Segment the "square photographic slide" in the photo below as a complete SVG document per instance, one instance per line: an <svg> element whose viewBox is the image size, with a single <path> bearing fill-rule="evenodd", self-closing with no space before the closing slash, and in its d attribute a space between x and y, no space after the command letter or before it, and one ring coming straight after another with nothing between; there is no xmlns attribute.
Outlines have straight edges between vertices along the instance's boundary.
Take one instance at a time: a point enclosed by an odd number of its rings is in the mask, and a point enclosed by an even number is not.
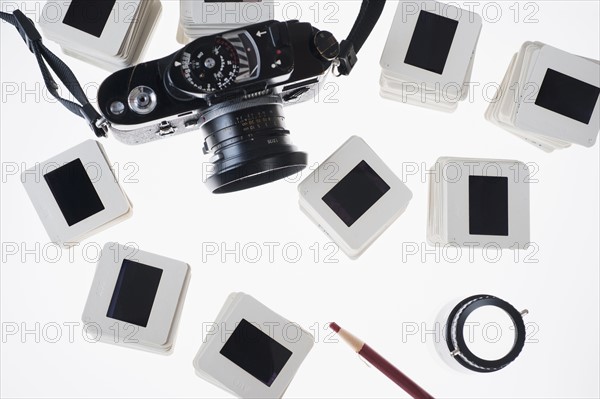
<svg viewBox="0 0 600 399"><path fill-rule="evenodd" d="M99 341L165 354L171 354L175 340L177 328L190 278L190 267L186 263L140 250L132 246L126 246L111 242L103 247L82 318L84 322L94 326L99 331L93 331Z"/></svg>
<svg viewBox="0 0 600 399"><path fill-rule="evenodd" d="M380 81L380 93L382 97L402 102L452 113L457 107L459 102L467 97L477 44L482 26L482 21L479 15L453 5L430 0L416 2L407 0L399 2L380 62L382 70Z"/></svg>
<svg viewBox="0 0 600 399"><path fill-rule="evenodd" d="M412 193L373 150L360 137L354 136L347 141L304 180L300 184L298 188L300 196L299 202L301 209L322 230L352 259L358 258L406 209L412 197Z"/></svg>
<svg viewBox="0 0 600 399"><path fill-rule="evenodd" d="M132 206L114 174L101 144L93 140L88 140L46 161L39 163L22 173L21 178L27 193L51 240L66 248L73 245L89 236L131 216Z"/></svg>
<svg viewBox="0 0 600 399"><path fill-rule="evenodd" d="M514 55L502 82L485 114L486 119L535 146L547 152L567 148L573 143L587 147L594 146L600 130L600 61L581 57L539 42L525 42L518 53ZM510 91L520 93L516 100Z"/></svg>
<svg viewBox="0 0 600 399"><path fill-rule="evenodd" d="M114 71L134 64L141 58L162 10L162 6L160 0L69 0L67 1L47 1L44 6L39 20L44 37L59 44L66 54L100 67L109 71Z"/></svg>
<svg viewBox="0 0 600 399"><path fill-rule="evenodd" d="M281 398L313 345L314 337L298 325L282 317L249 295L242 293L232 293L227 299L216 319L213 327L204 340L193 362L197 375L239 398Z"/></svg>
<svg viewBox="0 0 600 399"><path fill-rule="evenodd" d="M509 160L457 158L443 157L438 159L429 176L429 204L427 237L430 244L455 244L461 246L483 247L492 246L499 248L526 249L530 243L530 204L529 195L530 173L528 166L522 162Z"/></svg>

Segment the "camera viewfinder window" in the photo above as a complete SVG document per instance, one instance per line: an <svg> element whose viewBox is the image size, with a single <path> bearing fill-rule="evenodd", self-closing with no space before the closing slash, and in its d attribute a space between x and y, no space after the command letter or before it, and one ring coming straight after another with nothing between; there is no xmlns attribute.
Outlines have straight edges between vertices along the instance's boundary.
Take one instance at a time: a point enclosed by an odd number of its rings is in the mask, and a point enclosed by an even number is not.
<svg viewBox="0 0 600 399"><path fill-rule="evenodd" d="M485 235L508 236L508 177L469 176L469 234L476 235Z"/></svg>
<svg viewBox="0 0 600 399"><path fill-rule="evenodd" d="M107 317L142 327L146 327L148 322L162 275L163 270L158 268L139 263L131 260L125 259L122 264L108 310Z"/></svg>
<svg viewBox="0 0 600 399"><path fill-rule="evenodd" d="M117 0L72 0L66 13L63 23L84 32L94 36L100 38Z"/></svg>
<svg viewBox="0 0 600 399"><path fill-rule="evenodd" d="M221 354L254 377L266 385L270 387L277 377L291 356L292 352L260 330L260 329L244 319L242 319L229 338L221 350Z"/></svg>
<svg viewBox="0 0 600 399"><path fill-rule="evenodd" d="M380 176L363 160L332 188L322 199L348 227L352 226L357 220L381 198L390 188Z"/></svg>
<svg viewBox="0 0 600 399"><path fill-rule="evenodd" d="M64 217L68 225L71 226L105 209L105 208L96 191L80 159L76 159L44 175L44 178Z"/></svg>
<svg viewBox="0 0 600 399"><path fill-rule="evenodd" d="M536 99L535 104L539 106L585 124L589 124L591 118L600 93L600 88L596 87L592 85L551 69L547 69L543 81Z"/></svg>
<svg viewBox="0 0 600 399"><path fill-rule="evenodd" d="M439 74L443 73L450 50L456 31L458 25L458 21L422 10L419 15L415 29L412 36L404 62L407 64Z"/></svg>

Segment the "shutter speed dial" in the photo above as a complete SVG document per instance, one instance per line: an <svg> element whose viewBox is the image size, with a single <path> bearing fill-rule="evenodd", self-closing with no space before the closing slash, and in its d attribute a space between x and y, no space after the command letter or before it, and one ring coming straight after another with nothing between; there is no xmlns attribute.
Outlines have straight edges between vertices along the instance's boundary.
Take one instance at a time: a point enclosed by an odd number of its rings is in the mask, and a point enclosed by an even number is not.
<svg viewBox="0 0 600 399"><path fill-rule="evenodd" d="M179 59L174 63L174 67L179 67L183 78L190 84L202 92L209 93L227 88L234 82L240 71L240 63L238 53L235 47L227 40L221 37L217 37L213 45L203 45L193 49L185 49L190 51L184 51Z"/></svg>

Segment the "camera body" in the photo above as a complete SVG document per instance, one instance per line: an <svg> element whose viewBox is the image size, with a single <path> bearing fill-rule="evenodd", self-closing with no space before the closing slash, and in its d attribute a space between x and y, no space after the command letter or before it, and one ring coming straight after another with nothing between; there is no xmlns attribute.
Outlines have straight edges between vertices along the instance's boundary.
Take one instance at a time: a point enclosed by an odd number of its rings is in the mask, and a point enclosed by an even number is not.
<svg viewBox="0 0 600 399"><path fill-rule="evenodd" d="M213 193L223 193L241 190L278 180L301 171L307 165L307 153L298 151L292 143L284 122L283 105L312 99L317 94L340 52L340 44L329 32L317 30L310 23L269 21L215 35L199 38L172 55L116 72L104 81L98 90L98 102L116 137L127 144L140 144L199 129L204 137L203 153L211 155L212 169L206 183Z"/></svg>
<svg viewBox="0 0 600 399"><path fill-rule="evenodd" d="M317 30L310 23L268 21L215 35L198 38L179 51L166 57L121 70L108 77L101 85L98 92L98 103L101 111L111 125L116 138L128 144L139 144L202 128L208 120L207 115L224 104L238 108L251 104L287 104L313 99L320 89L339 51L339 43L329 32Z"/></svg>

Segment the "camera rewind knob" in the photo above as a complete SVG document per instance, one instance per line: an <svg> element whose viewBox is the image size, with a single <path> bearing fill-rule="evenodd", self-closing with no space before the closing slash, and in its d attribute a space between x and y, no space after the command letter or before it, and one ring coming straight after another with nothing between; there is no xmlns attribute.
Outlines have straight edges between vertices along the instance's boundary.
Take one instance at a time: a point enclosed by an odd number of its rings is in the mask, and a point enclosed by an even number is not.
<svg viewBox="0 0 600 399"><path fill-rule="evenodd" d="M340 52L340 47L338 42L333 35L333 34L327 31L319 31L314 37L314 42L315 48L318 54L323 60L328 61L332 61L337 58Z"/></svg>

